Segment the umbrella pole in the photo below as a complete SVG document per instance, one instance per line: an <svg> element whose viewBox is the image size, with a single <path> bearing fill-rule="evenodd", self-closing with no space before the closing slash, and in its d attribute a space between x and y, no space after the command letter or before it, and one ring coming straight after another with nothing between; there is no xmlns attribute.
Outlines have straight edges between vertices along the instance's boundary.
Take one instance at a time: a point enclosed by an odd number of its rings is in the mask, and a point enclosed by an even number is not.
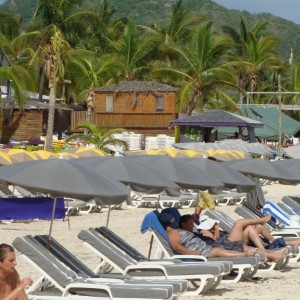
<svg viewBox="0 0 300 300"><path fill-rule="evenodd" d="M55 211L56 206L56 202L57 198L54 198L53 208L52 209L52 213L50 225L49 234L48 238L47 249L50 249L50 242L52 231L53 224Z"/></svg>
<svg viewBox="0 0 300 300"><path fill-rule="evenodd" d="M109 223L110 213L111 209L111 205L109 205L108 216L107 215L106 228L107 228Z"/></svg>

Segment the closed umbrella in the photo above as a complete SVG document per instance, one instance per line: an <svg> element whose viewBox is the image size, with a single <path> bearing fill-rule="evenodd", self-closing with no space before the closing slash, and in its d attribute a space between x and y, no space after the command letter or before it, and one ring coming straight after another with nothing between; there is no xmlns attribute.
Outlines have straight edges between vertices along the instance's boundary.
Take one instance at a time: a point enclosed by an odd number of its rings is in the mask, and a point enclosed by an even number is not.
<svg viewBox="0 0 300 300"><path fill-rule="evenodd" d="M137 156L128 156L127 159L132 159L146 165L148 167L162 174L183 188L188 189L209 190L209 192L215 194L222 190L224 186L222 182L212 176L211 176L204 171L197 169L192 166L187 164L179 159L172 158L168 156L164 155L139 155Z"/></svg>
<svg viewBox="0 0 300 300"><path fill-rule="evenodd" d="M94 157L80 158L71 162L76 163L86 166L91 167L93 170L102 172L120 181L129 186L133 190L141 192L154 193L160 193L165 190L167 194L171 196L179 196L180 192L180 187L169 179L161 174L142 164L124 157L112 157L109 156L105 157Z"/></svg>

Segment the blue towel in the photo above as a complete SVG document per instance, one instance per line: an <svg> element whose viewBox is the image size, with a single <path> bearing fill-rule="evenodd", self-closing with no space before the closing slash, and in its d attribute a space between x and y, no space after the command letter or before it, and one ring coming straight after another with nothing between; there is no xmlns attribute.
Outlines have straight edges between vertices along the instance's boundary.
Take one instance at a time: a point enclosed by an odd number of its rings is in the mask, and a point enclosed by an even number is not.
<svg viewBox="0 0 300 300"><path fill-rule="evenodd" d="M290 218L288 214L284 211L276 204L275 203L270 201L266 201L263 207L263 212L266 216L266 214L271 214L271 216L282 223L286 225L290 225Z"/></svg>
<svg viewBox="0 0 300 300"><path fill-rule="evenodd" d="M54 201L51 197L24 197L20 198L16 197L14 198L0 198L0 220L22 220L43 219L50 220L52 216L52 213ZM64 198L57 198L54 219L64 219L65 217Z"/></svg>
<svg viewBox="0 0 300 300"><path fill-rule="evenodd" d="M145 216L141 225L141 233L145 233L148 229L148 228L152 228L154 229L161 234L166 241L169 241L168 236L158 219L159 212L156 210L154 211L149 213Z"/></svg>

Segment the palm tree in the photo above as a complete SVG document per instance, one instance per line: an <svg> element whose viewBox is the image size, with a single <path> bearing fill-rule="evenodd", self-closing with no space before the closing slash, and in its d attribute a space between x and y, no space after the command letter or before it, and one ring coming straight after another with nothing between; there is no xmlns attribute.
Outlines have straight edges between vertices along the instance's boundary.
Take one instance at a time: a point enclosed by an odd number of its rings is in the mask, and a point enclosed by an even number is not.
<svg viewBox="0 0 300 300"><path fill-rule="evenodd" d="M120 80L124 80L129 81L138 79L142 79L147 73L150 69L148 65L149 59L148 55L152 51L153 47L153 38L144 37L139 34L137 27L133 22L128 22L120 39L111 42L114 49L114 54L115 58L111 60L111 68L113 68L117 71L115 76Z"/></svg>
<svg viewBox="0 0 300 300"><path fill-rule="evenodd" d="M162 67L158 67L153 71L161 76L174 76L173 80L179 77L182 81L181 91L179 97L179 111L186 111L189 116L194 109L202 110L206 102L210 96L218 91L218 88L225 85L234 86L234 76L227 66L224 56L228 51L231 45L230 39L224 36L219 36L214 33L211 21L206 24L199 26L191 43L183 47L169 47L173 52L178 55L179 60L183 63L177 64L169 64Z"/></svg>
<svg viewBox="0 0 300 300"><path fill-rule="evenodd" d="M266 28L267 23L263 22L259 22L249 29L247 29L246 24L241 16L240 23L240 29L237 31L230 27L224 26L222 30L234 40L234 46L232 49L230 59L238 74L238 85L240 89L248 89L252 92L256 89L258 84L262 81L266 82L266 76L269 71L277 71L280 67L280 59L275 50L278 43L278 38L270 35L262 35L262 31ZM240 98L240 102L242 103L244 95L241 91Z"/></svg>
<svg viewBox="0 0 300 300"><path fill-rule="evenodd" d="M119 128L106 128L87 122L78 125L75 129L87 129L88 133L87 134L81 133L77 133L73 134L66 139L66 142L76 139L81 139L89 144L93 144L97 148L102 150L108 153L110 152L109 146L121 146L124 150L128 150L128 143L120 139L114 138L113 134L118 134L124 131L123 129Z"/></svg>
<svg viewBox="0 0 300 300"><path fill-rule="evenodd" d="M168 51L170 46L177 44L185 44L191 40L192 34L195 29L205 18L199 15L195 15L193 14L182 6L182 0L179 0L173 5L172 9L172 13L169 19L165 25L161 26L154 24L150 27L144 26L138 26L145 30L145 32L149 34L153 37L155 45L155 51L152 55L157 61L162 59L167 60L172 59L172 54Z"/></svg>

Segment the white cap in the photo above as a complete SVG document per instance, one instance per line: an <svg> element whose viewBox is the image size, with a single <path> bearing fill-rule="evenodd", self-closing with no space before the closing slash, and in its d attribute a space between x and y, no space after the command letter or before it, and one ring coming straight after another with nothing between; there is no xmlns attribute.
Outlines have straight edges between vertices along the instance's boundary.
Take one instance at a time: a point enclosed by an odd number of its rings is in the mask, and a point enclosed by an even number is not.
<svg viewBox="0 0 300 300"><path fill-rule="evenodd" d="M200 224L197 226L196 227L197 229L206 230L210 230L215 224L220 222L220 221L210 218L206 215L201 215L203 216L199 216L199 220Z"/></svg>

